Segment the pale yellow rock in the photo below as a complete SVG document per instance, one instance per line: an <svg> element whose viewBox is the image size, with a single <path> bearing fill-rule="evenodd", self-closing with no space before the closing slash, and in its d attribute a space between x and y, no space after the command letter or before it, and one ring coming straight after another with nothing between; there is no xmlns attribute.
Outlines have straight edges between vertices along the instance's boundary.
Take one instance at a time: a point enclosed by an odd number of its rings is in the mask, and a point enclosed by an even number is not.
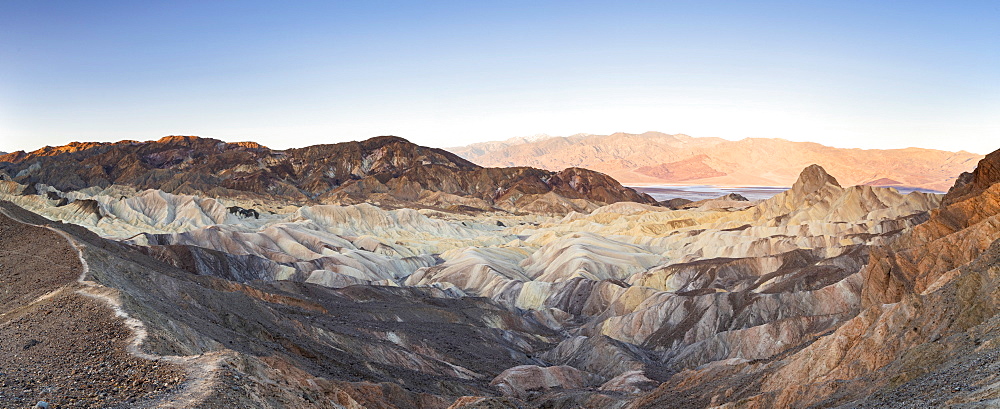
<svg viewBox="0 0 1000 409"><path fill-rule="evenodd" d="M538 281L528 281L523 284L517 298L515 304L518 308L535 310L543 308L543 304L550 294L552 284L548 282Z"/></svg>

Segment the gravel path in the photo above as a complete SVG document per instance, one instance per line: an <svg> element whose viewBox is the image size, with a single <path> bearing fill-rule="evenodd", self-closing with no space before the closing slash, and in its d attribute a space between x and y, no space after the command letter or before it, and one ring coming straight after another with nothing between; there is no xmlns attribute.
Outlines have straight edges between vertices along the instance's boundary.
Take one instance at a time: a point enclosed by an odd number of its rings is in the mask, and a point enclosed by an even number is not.
<svg viewBox="0 0 1000 409"><path fill-rule="evenodd" d="M56 408L128 407L169 390L184 391L185 370L171 359L165 359L138 352L142 324L124 314L117 305L115 291L85 280L87 272L86 263L69 237L58 230L20 223L0 214L0 347L0 408L30 407L39 400L45 400Z"/></svg>

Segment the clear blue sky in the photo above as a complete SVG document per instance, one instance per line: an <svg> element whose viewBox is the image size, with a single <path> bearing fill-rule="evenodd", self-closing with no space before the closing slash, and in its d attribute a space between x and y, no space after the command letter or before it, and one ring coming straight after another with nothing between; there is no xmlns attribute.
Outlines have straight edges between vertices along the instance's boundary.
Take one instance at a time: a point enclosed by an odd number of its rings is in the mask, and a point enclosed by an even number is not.
<svg viewBox="0 0 1000 409"><path fill-rule="evenodd" d="M4 0L0 8L0 150L32 149L79 140L155 139L168 134L192 134L232 141L253 140L278 149L396 134L422 144L443 147L528 135L657 131L728 138L767 137L814 141L840 147L886 148L914 146L985 153L1000 148L1000 1L769 1L547 2L422 2L82 1Z"/></svg>

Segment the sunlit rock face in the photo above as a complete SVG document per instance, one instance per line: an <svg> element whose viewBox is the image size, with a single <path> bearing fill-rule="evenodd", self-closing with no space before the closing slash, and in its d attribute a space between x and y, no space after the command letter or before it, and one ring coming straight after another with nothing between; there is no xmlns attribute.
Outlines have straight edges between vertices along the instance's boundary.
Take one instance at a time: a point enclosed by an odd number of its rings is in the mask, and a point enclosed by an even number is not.
<svg viewBox="0 0 1000 409"><path fill-rule="evenodd" d="M996 215L1000 200L1000 191L996 184L1000 179L1000 152L993 152L984 159L970 176L961 181L944 197L942 207L933 211L930 220L914 229L907 236L907 240L883 249L872 261L869 275L872 285L866 289L865 300L871 303L882 303L897 302L905 294L911 292L924 293L930 288L941 286L940 275L953 270L973 260L993 243L995 230L999 225Z"/></svg>
<svg viewBox="0 0 1000 409"><path fill-rule="evenodd" d="M86 239L128 260L128 268L110 265L111 256L95 256L94 265L108 266L106 281L139 300L155 293L155 303L139 310L157 326L156 347L195 352L232 348L246 362L241 372L296 381L311 393L331 394L341 406L477 407L481 405L616 407L700 407L745 404L754 407L806 406L825 402L846 403L899 383L873 382L869 374L883 371L884 378L909 382L922 376L917 364L922 359L945 361L991 343L993 271L990 247L998 232L996 189L987 171L974 173L946 197L867 186L844 187L820 166L809 166L787 192L746 206L701 206L678 210L633 201L598 205L592 199L618 193L594 188L604 176L569 170L540 184L570 188L589 199L523 180L492 201L493 213L361 204L285 204L258 208L256 217L230 209L249 207L240 199L110 187L66 192L47 185L0 182L0 197L45 216L86 227ZM405 200L449 200L444 189L428 199L416 175L466 189L470 181L438 172L444 164L430 163L423 169L404 172L407 183L357 179ZM385 152L360 161L360 169L389 169L411 158ZM502 211L500 201L519 207L559 204L529 215ZM298 403L305 399L296 389L273 385L265 387ZM366 191L339 191L344 202ZM492 175L475 184L497 187ZM245 310L233 318L228 302ZM179 314L175 303L198 314ZM400 142L385 139L377 150ZM139 276L155 270L149 283ZM255 400L249 407L272 407ZM238 152L264 148L239 146ZM966 329L978 335L961 338Z"/></svg>

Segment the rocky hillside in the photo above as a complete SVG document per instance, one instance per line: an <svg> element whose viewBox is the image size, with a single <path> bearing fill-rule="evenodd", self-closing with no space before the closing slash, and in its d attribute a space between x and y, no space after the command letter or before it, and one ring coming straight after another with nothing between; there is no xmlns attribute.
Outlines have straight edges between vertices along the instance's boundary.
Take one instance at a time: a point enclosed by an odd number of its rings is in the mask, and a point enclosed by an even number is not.
<svg viewBox="0 0 1000 409"><path fill-rule="evenodd" d="M373 203L386 207L431 208L476 211L499 210L516 212L564 213L571 210L588 211L602 205L621 201L652 202L651 198L624 187L606 175L580 168L569 168L556 172L531 168L483 168L446 151L418 146L398 137L378 137L363 141L275 151L254 143L227 143L213 139L184 136L172 136L149 142L124 141L113 143L75 143L59 147L48 147L31 152L20 151L0 156L0 170L10 180L29 186L41 183L63 191L125 187L141 190L156 189L171 193L238 199L248 203L267 202L306 204L342 204Z"/></svg>
<svg viewBox="0 0 1000 409"><path fill-rule="evenodd" d="M375 407L446 407L461 395L491 394L490 379L505 368L540 362L525 353L555 337L554 332L529 317L505 310L487 299L458 297L438 289L365 286L339 289L288 281L237 281L192 273L150 257L135 247L106 240L74 225L54 224L4 201L0 218L0 244L7 250L18 250L28 264L4 257L4 287L26 291L6 292L0 310L2 332L0 369L5 374L0 402L1 407L28 407L41 399L59 407L185 408L189 407L352 408ZM47 267L37 254L50 254Z"/></svg>
<svg viewBox="0 0 1000 409"><path fill-rule="evenodd" d="M546 169L562 169L566 167L583 167L605 173L626 184L649 183L669 183L752 186L790 186L801 169L811 164L819 164L837 176L846 185L906 186L945 191L954 184L958 174L971 170L982 156L965 152L952 152L914 148L883 150L841 149L818 144L774 139L752 138L736 141L649 132L642 134L582 135L529 139L517 138L501 142L480 143L448 150L476 163L486 166L530 166Z"/></svg>

